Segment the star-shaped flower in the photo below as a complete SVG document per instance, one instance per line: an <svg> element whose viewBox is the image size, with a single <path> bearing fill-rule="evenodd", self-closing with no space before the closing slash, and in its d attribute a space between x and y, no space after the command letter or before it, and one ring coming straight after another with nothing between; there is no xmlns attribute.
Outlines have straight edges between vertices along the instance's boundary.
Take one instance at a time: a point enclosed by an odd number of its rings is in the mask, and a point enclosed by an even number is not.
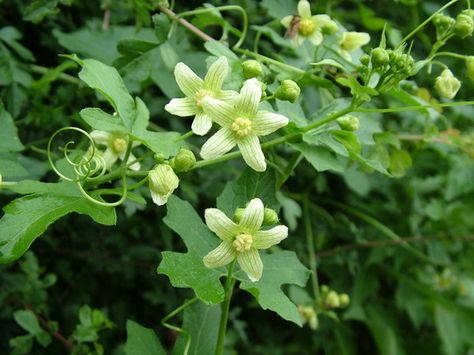
<svg viewBox="0 0 474 355"><path fill-rule="evenodd" d="M105 150L102 154L102 158L103 158L106 164L106 169L110 170L113 164L119 159L123 160L125 156L127 149L129 141L128 135L126 133L118 132L109 132L103 131L95 130L90 133L90 135L96 144L107 146ZM140 170L141 166L139 162L136 162L129 166L129 169L136 171ZM127 164L136 160L136 157L131 153L128 159ZM132 148L141 144L138 142L133 142Z"/></svg>
<svg viewBox="0 0 474 355"><path fill-rule="evenodd" d="M364 44L365 45L370 42L370 34L363 32L344 32L339 42L339 50L338 50L342 57L343 57L348 61L352 62L352 57L350 53L361 48Z"/></svg>
<svg viewBox="0 0 474 355"><path fill-rule="evenodd" d="M213 208L205 209L205 220L208 228L216 234L222 241L220 245L206 255L203 259L205 266L209 268L217 268L228 264L236 259L242 269L248 276L251 281L256 282L261 278L263 271L263 265L258 250L261 249L267 249L279 243L288 236L288 228L282 225L276 226L268 230L260 230L263 222L264 214L264 207L261 199L255 198L249 202L243 213L239 223L237 224L231 220L220 210Z"/></svg>
<svg viewBox="0 0 474 355"><path fill-rule="evenodd" d="M240 98L233 105L208 96L202 99L202 104L205 113L212 117L213 121L217 122L222 128L209 139L203 146L200 153L205 160L219 157L229 151L237 144L246 163L252 168L257 171L265 171L266 167L265 158L261 148L258 136L264 136L274 132L280 128L288 124L288 118L282 115L265 111L258 111L258 107L261 97L262 91L261 84L256 78L245 81L240 93Z"/></svg>
<svg viewBox="0 0 474 355"><path fill-rule="evenodd" d="M228 73L229 69L228 63L226 57L221 57L210 66L204 79L202 79L193 72L188 66L181 62L177 64L174 71L176 80L179 87L186 97L173 99L165 106L165 110L172 114L182 117L191 116L195 116L192 125L192 131L198 135L204 135L209 131L212 126L212 119L202 110L202 99L207 96L226 101L237 98L237 93L230 90L222 90L223 83Z"/></svg>
<svg viewBox="0 0 474 355"><path fill-rule="evenodd" d="M323 27L332 22L329 16L324 14L312 16L310 7L310 3L306 0L300 0L297 6L297 11L299 18L299 23L294 25L298 28L295 36L294 41L297 46L301 45L305 38L315 45L319 45L323 39L323 35L322 33ZM294 20L294 16L290 15L285 17L280 21L285 28L290 28Z"/></svg>

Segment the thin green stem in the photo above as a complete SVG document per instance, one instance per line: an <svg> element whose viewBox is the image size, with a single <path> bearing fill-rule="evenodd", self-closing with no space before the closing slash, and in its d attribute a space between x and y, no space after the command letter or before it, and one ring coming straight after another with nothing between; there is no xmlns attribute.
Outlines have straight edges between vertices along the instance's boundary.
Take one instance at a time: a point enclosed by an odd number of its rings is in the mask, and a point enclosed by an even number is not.
<svg viewBox="0 0 474 355"><path fill-rule="evenodd" d="M73 76L64 73L60 73L58 76L58 80L59 79L66 82L72 83L78 85L82 83L81 80L78 79ZM33 64L31 64L30 67L32 71L41 74L45 74L49 72L50 70L54 70L46 67L41 66Z"/></svg>
<svg viewBox="0 0 474 355"><path fill-rule="evenodd" d="M183 353L183 355L187 355L188 352L191 344L191 338L189 334L186 330L183 329L168 323L167 322L168 320L172 318L197 301L198 300L196 297L192 299L187 301L183 304L171 312L161 320L161 323L163 327L164 327L185 335L186 337L186 342L185 347Z"/></svg>
<svg viewBox="0 0 474 355"><path fill-rule="evenodd" d="M212 12L216 10L221 11L238 11L242 14L242 18L243 22L241 35L237 43L233 47L234 50L238 49L243 43L247 34L248 28L248 17L246 12L241 6L235 5L224 5L226 6L221 6L209 8L204 8L180 13L176 15L176 18L179 19L183 17L188 16Z"/></svg>
<svg viewBox="0 0 474 355"><path fill-rule="evenodd" d="M404 43L413 36L420 30L430 22L435 16L443 11L455 3L459 1L460 0L452 0L439 9L430 16L407 35L402 39L395 49L397 49Z"/></svg>
<svg viewBox="0 0 474 355"><path fill-rule="evenodd" d="M304 198L304 221L308 255L311 273L311 279L314 297L315 302L316 304L320 297L319 282L317 270L317 263L315 246L314 241L313 227L312 226L311 219L309 211L309 204L308 191Z"/></svg>
<svg viewBox="0 0 474 355"><path fill-rule="evenodd" d="M174 140L176 141L173 142L178 142L186 139L194 134L192 130L187 132L186 133L181 135L181 136Z"/></svg>
<svg viewBox="0 0 474 355"><path fill-rule="evenodd" d="M293 172L296 167L302 159L303 157L302 153L299 152L295 152L290 160L287 165L282 175L277 181L276 185L278 190L281 187L290 176Z"/></svg>
<svg viewBox="0 0 474 355"><path fill-rule="evenodd" d="M434 58L440 56L444 56L451 57L464 60L470 56L466 55L462 55L457 53L447 52L437 52L439 53L435 53L431 58Z"/></svg>
<svg viewBox="0 0 474 355"><path fill-rule="evenodd" d="M228 270L227 277L224 289L225 291L225 296L224 301L221 307L221 315L217 342L215 355L221 355L224 353L225 337L226 332L229 313L230 305L233 289L235 283L235 279L233 277L233 269L235 264L235 260L229 265Z"/></svg>
<svg viewBox="0 0 474 355"><path fill-rule="evenodd" d="M427 105L420 105L400 107L386 108L379 109L377 108L355 108L352 112L358 112L377 113L375 112L381 113L400 112L409 111L424 110L430 108L452 107L461 106L474 105L474 101L458 101L460 102L438 103L434 103Z"/></svg>

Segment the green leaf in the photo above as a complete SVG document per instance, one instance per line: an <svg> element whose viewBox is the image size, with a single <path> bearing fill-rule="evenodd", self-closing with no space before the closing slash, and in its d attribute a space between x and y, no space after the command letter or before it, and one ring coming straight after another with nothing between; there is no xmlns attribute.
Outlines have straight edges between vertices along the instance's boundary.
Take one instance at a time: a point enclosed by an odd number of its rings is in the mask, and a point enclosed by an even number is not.
<svg viewBox="0 0 474 355"><path fill-rule="evenodd" d="M202 260L205 255L217 246L219 240L206 226L190 204L172 195L167 203L168 213L164 220L165 224L181 236L188 250L188 253L168 252L162 252L163 259L158 268L158 272L168 276L173 287L189 287L193 289L199 299L208 304L213 304L222 302L224 298L224 290L219 278L224 274L215 269L209 269L205 267Z"/></svg>
<svg viewBox="0 0 474 355"><path fill-rule="evenodd" d="M158 337L155 332L151 329L144 327L137 323L131 320L127 320L126 326L127 332L127 341L124 347L125 355L166 355L166 352L162 346Z"/></svg>
<svg viewBox="0 0 474 355"><path fill-rule="evenodd" d="M223 56L227 57L231 62L234 61L238 60L238 58L236 54L226 46L220 42L218 41L206 41L204 45L207 51L212 54L218 57Z"/></svg>
<svg viewBox="0 0 474 355"><path fill-rule="evenodd" d="M27 176L28 172L18 161L18 156L14 154L10 154L6 153L4 154L0 153L0 172L3 177L20 177Z"/></svg>
<svg viewBox="0 0 474 355"><path fill-rule="evenodd" d="M281 288L283 284L290 284L297 285L301 287L305 287L310 272L298 259L295 253L290 251L279 251L272 254L261 254L264 269L262 278L257 282L251 282L241 273L235 276L241 281L240 288L247 291L254 296L262 308L271 310L275 312L281 317L302 327L301 317L296 306L283 292Z"/></svg>
<svg viewBox="0 0 474 355"><path fill-rule="evenodd" d="M207 306L201 302L196 302L185 309L183 317L184 318L182 328L186 330L187 334L181 333L177 340L176 344L173 350L173 355L179 355L184 354L185 346L189 336L190 342L189 355L214 354L217 341L219 326L221 311L221 307L218 305Z"/></svg>
<svg viewBox="0 0 474 355"><path fill-rule="evenodd" d="M7 152L20 151L24 148L18 137L18 132L12 117L6 110L4 106L2 101L0 99L0 121L1 125L0 136L0 152Z"/></svg>
<svg viewBox="0 0 474 355"><path fill-rule="evenodd" d="M339 83L351 89L351 94L356 97L363 101L370 101L372 96L378 95L378 91L368 86L364 86L360 84L354 76L349 75L346 77L341 77L335 80Z"/></svg>
<svg viewBox="0 0 474 355"><path fill-rule="evenodd" d="M111 115L107 113L101 109L97 108L86 108L78 112L82 119L94 129L104 131L126 131L125 127L118 117Z"/></svg>
<svg viewBox="0 0 474 355"><path fill-rule="evenodd" d="M291 144L295 149L302 153L306 160L314 167L316 171L322 171L331 170L341 172L345 170L342 164L337 158L332 151L325 147L319 146L315 146L309 145L305 143L301 143L297 144Z"/></svg>
<svg viewBox="0 0 474 355"><path fill-rule="evenodd" d="M390 154L390 163L389 170L391 174L395 177L402 177L405 175L406 171L412 164L412 160L410 155L406 150L393 149Z"/></svg>
<svg viewBox="0 0 474 355"><path fill-rule="evenodd" d="M261 199L265 205L267 207L278 210L279 204L275 196L276 186L276 179L275 174L271 169L264 173L258 173L248 167L237 180L228 183L221 194L217 199L217 208L221 210L231 217L237 208L243 207L252 199L257 197Z"/></svg>
<svg viewBox="0 0 474 355"><path fill-rule="evenodd" d="M297 4L295 0L263 0L261 3L261 7L267 10L268 14L272 17L279 20L288 15L295 15L296 11Z"/></svg>
<svg viewBox="0 0 474 355"><path fill-rule="evenodd" d="M72 58L82 66L82 69L79 74L80 79L84 81L87 85L101 93L109 102L111 104L126 128L131 130L133 124L136 117L136 113L135 102L129 93L120 75L116 69L93 59L88 59L80 60L77 58Z"/></svg>
<svg viewBox="0 0 474 355"><path fill-rule="evenodd" d="M38 333L42 332L42 329L38 322L38 321L34 313L30 310L19 310L13 313L13 315L16 322L25 330L29 333L33 335L35 335Z"/></svg>
<svg viewBox="0 0 474 355"><path fill-rule="evenodd" d="M359 141L357 136L352 132L340 130L334 130L330 132L333 137L342 144L343 144L350 156L358 156L361 151L361 145Z"/></svg>
<svg viewBox="0 0 474 355"><path fill-rule="evenodd" d="M0 220L0 263L7 263L15 260L22 256L36 238L43 234L50 224L67 214L74 212L90 216L95 222L107 225L112 225L116 223L116 218L115 209L97 205L89 201L81 195L54 195L49 194L35 194L19 198L4 207L5 214Z"/></svg>

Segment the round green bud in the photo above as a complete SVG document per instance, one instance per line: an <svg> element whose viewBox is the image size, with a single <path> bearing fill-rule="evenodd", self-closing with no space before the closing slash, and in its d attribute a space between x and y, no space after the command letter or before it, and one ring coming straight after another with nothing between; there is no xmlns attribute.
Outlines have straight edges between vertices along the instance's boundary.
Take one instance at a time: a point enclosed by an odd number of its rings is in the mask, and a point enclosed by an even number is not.
<svg viewBox="0 0 474 355"><path fill-rule="evenodd" d="M335 21L331 20L325 24L321 29L323 34L327 35L331 35L339 31L339 27Z"/></svg>
<svg viewBox="0 0 474 355"><path fill-rule="evenodd" d="M474 19L474 10L472 9L466 9L462 11L461 14L467 15Z"/></svg>
<svg viewBox="0 0 474 355"><path fill-rule="evenodd" d="M340 307L346 307L348 306L350 302L350 298L348 294L344 293L340 294L339 293L339 297Z"/></svg>
<svg viewBox="0 0 474 355"><path fill-rule="evenodd" d="M337 119L337 123L342 130L349 131L355 131L360 128L359 127L360 125L359 118L355 116L351 115L346 115Z"/></svg>
<svg viewBox="0 0 474 355"><path fill-rule="evenodd" d="M258 61L254 60L246 60L246 61L242 63L243 73L245 79L249 79L260 76L263 72L263 68L261 64Z"/></svg>
<svg viewBox="0 0 474 355"><path fill-rule="evenodd" d="M264 211L264 215L263 224L266 225L273 225L279 222L278 214L274 210L269 208L265 208Z"/></svg>
<svg viewBox="0 0 474 355"><path fill-rule="evenodd" d="M363 54L360 58L360 60L359 58L361 64L365 66L368 66L370 62L370 56L366 54Z"/></svg>
<svg viewBox="0 0 474 355"><path fill-rule="evenodd" d="M467 76L472 80L474 80L474 56L470 56L466 58L466 60Z"/></svg>
<svg viewBox="0 0 474 355"><path fill-rule="evenodd" d="M299 97L301 90L297 83L292 80L284 80L280 85L276 91L275 93L275 97L280 100L292 102L295 102L298 97Z"/></svg>
<svg viewBox="0 0 474 355"><path fill-rule="evenodd" d="M454 18L451 17L443 14L442 12L434 17L433 22L436 28L438 36L445 34L454 26L455 22Z"/></svg>
<svg viewBox="0 0 474 355"><path fill-rule="evenodd" d="M165 161L165 157L164 155L160 153L156 153L155 155L154 153L154 158L157 163L163 163Z"/></svg>
<svg viewBox="0 0 474 355"><path fill-rule="evenodd" d="M328 293L330 289L329 288L327 285L321 285L320 290L321 294L324 295Z"/></svg>
<svg viewBox="0 0 474 355"><path fill-rule="evenodd" d="M176 156L171 160L171 164L174 170L178 172L185 172L190 170L194 166L196 162L196 158L193 152L187 149L180 149L180 150Z"/></svg>
<svg viewBox="0 0 474 355"><path fill-rule="evenodd" d="M389 55L385 49L380 47L376 47L378 48L373 49L371 53L371 57L374 67L380 67L384 66L388 64L390 60Z"/></svg>
<svg viewBox="0 0 474 355"><path fill-rule="evenodd" d="M454 28L454 33L458 36L462 38L465 38L472 35L474 30L474 21L472 17L466 14L461 13L457 16Z"/></svg>
<svg viewBox="0 0 474 355"><path fill-rule="evenodd" d="M332 291L329 291L325 298L324 303L327 308L336 308L340 307L340 301L339 296L335 291L331 290Z"/></svg>
<svg viewBox="0 0 474 355"><path fill-rule="evenodd" d="M244 208L237 208L234 213L234 220L236 223L240 223L242 217L244 212Z"/></svg>
<svg viewBox="0 0 474 355"><path fill-rule="evenodd" d="M445 69L435 80L435 88L440 97L450 99L454 98L461 86L461 82L455 77L449 69Z"/></svg>

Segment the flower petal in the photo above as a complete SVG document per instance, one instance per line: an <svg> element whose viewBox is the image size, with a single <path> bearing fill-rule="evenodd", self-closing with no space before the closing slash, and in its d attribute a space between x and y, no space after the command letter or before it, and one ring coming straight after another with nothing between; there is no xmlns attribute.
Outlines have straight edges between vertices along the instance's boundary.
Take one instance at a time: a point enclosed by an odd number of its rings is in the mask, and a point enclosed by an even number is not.
<svg viewBox="0 0 474 355"><path fill-rule="evenodd" d="M214 158L221 156L226 153L233 148L236 144L236 142L232 131L226 128L222 128L216 133L202 146L200 154L202 158L206 160Z"/></svg>
<svg viewBox="0 0 474 355"><path fill-rule="evenodd" d="M315 25L316 28L320 29L331 21L331 19L328 15L322 14L318 14L320 15L315 15L311 17L311 19Z"/></svg>
<svg viewBox="0 0 474 355"><path fill-rule="evenodd" d="M218 209L214 208L209 208L205 210L205 218L206 224L210 230L216 234L219 238L225 241L232 241L234 237L238 234L237 224L227 217L223 212Z"/></svg>
<svg viewBox="0 0 474 355"><path fill-rule="evenodd" d="M104 160L106 165L106 169L109 170L110 170L113 164L117 161L118 157L118 155L110 148L108 148L103 152L102 157Z"/></svg>
<svg viewBox="0 0 474 355"><path fill-rule="evenodd" d="M185 95L190 97L194 96L199 89L203 88L204 84L203 80L196 75L188 66L181 62L176 65L174 72L176 81L178 85L182 91Z"/></svg>
<svg viewBox="0 0 474 355"><path fill-rule="evenodd" d="M153 202L159 206L165 205L167 203L168 199L172 192L169 193L165 195L162 195L150 189L151 195Z"/></svg>
<svg viewBox="0 0 474 355"><path fill-rule="evenodd" d="M127 163L128 164L133 162L135 162L128 167L128 168L133 171L138 171L141 169L141 165L140 162L136 161L137 158L131 153L129 156Z"/></svg>
<svg viewBox="0 0 474 355"><path fill-rule="evenodd" d="M165 110L174 115L182 117L191 116L196 114L197 110L196 104L194 99L189 97L183 98L177 98L173 99L165 106Z"/></svg>
<svg viewBox="0 0 474 355"><path fill-rule="evenodd" d="M286 16L282 19L281 19L280 23L286 28L288 28L290 25L294 17L295 16L289 15L287 16Z"/></svg>
<svg viewBox="0 0 474 355"><path fill-rule="evenodd" d="M195 117L192 123L191 127L193 132L198 135L202 136L209 132L212 126L212 119L207 115L203 112L198 112Z"/></svg>
<svg viewBox="0 0 474 355"><path fill-rule="evenodd" d="M279 243L288 236L288 227L281 225L279 225L268 230L256 232L253 236L254 237L252 246L258 249L267 249L274 245Z"/></svg>
<svg viewBox="0 0 474 355"><path fill-rule="evenodd" d="M228 73L229 69L227 58L223 56L221 56L210 66L208 71L204 79L204 84L205 88L216 92L221 90L224 81Z"/></svg>
<svg viewBox="0 0 474 355"><path fill-rule="evenodd" d="M209 268L215 268L223 266L228 264L234 260L236 256L236 252L232 246L232 242L228 241L223 241L219 246L207 254L203 259L204 265Z"/></svg>
<svg viewBox="0 0 474 355"><path fill-rule="evenodd" d="M259 140L257 136L248 136L238 141L238 145L244 159L248 166L249 166L256 171L261 172L266 170L266 166L265 157L261 148Z"/></svg>
<svg viewBox="0 0 474 355"><path fill-rule="evenodd" d="M110 139L112 135L110 132L103 131L97 130L93 130L90 134L91 137L96 144L107 145L108 145Z"/></svg>
<svg viewBox="0 0 474 355"><path fill-rule="evenodd" d="M240 92L241 97L239 101L237 101L236 106L239 115L246 117L253 117L257 113L262 93L262 83L255 78L251 78L253 79L246 80Z"/></svg>
<svg viewBox="0 0 474 355"><path fill-rule="evenodd" d="M317 46L318 45L323 41L323 36L321 32L317 30L315 30L308 38L311 43Z"/></svg>
<svg viewBox="0 0 474 355"><path fill-rule="evenodd" d="M304 19L312 17L311 16L311 12L310 3L306 0L300 0L297 6L297 10L300 17Z"/></svg>
<svg viewBox="0 0 474 355"><path fill-rule="evenodd" d="M242 269L247 275L252 282L255 282L259 281L263 273L263 264L259 254L256 249L249 249L251 250L241 253L237 253L237 260L239 264Z"/></svg>
<svg viewBox="0 0 474 355"><path fill-rule="evenodd" d="M202 106L205 113L210 116L212 120L218 124L223 127L229 127L233 122L236 117L234 116L236 115L234 107L230 104L221 100L216 99L210 96L205 96L201 101Z"/></svg>
<svg viewBox="0 0 474 355"><path fill-rule="evenodd" d="M267 135L274 132L280 128L286 126L288 123L288 118L280 114L273 113L265 111L259 111L254 119L252 123L252 129L254 133L258 136L262 136Z"/></svg>
<svg viewBox="0 0 474 355"><path fill-rule="evenodd" d="M238 92L231 90L222 90L217 94L216 98L231 104L236 102L240 97L240 95Z"/></svg>
<svg viewBox="0 0 474 355"><path fill-rule="evenodd" d="M251 235L257 232L260 228L263 222L264 216L264 206L262 201L258 198L253 198L248 204L245 208L242 215L239 225L242 231Z"/></svg>

